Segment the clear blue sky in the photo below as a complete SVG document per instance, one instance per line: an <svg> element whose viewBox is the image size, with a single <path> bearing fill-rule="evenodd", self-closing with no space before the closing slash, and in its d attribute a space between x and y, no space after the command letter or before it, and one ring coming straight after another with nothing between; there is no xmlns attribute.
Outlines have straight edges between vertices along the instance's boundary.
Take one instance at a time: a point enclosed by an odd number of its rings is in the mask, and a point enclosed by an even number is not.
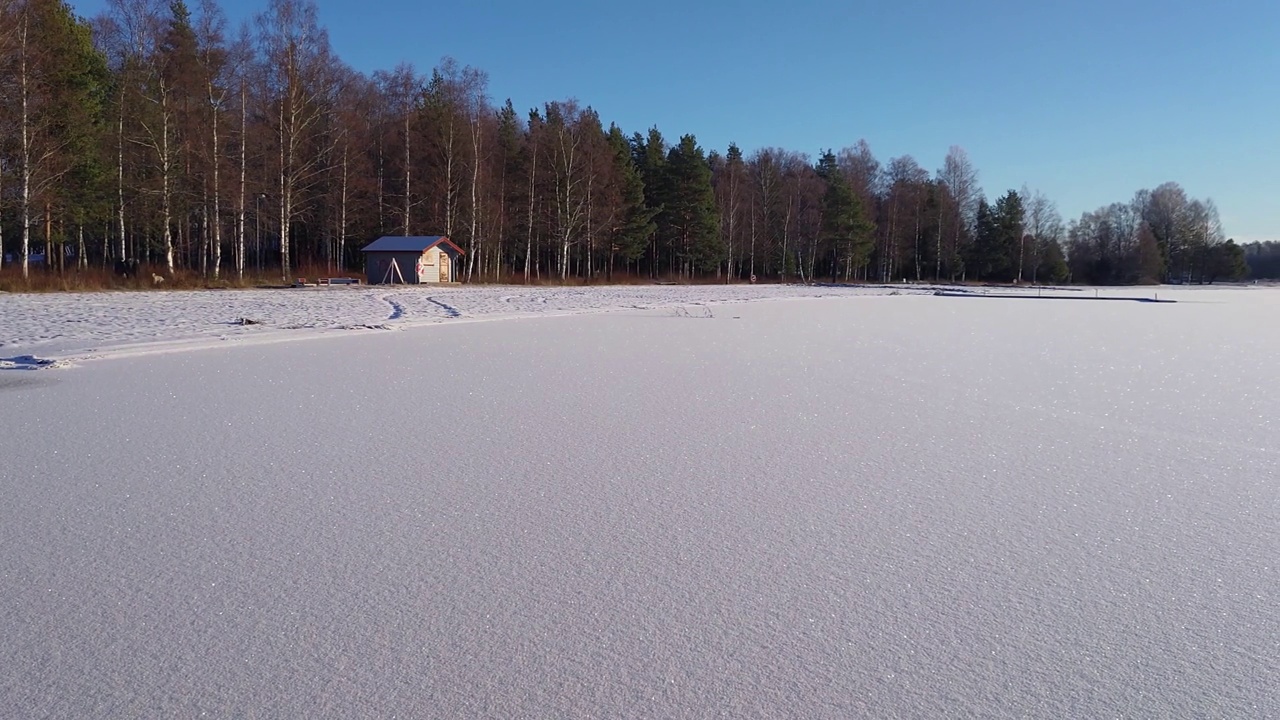
<svg viewBox="0 0 1280 720"><path fill-rule="evenodd" d="M799 0L784 2L650 0L646 3L534 2L421 3L415 0L319 0L320 17L339 56L366 73L408 61L425 73L445 54L488 72L495 104L510 97L521 112L550 100L575 97L630 133L656 125L669 140L693 132L705 148L723 150L733 140L746 151L775 145L811 154L867 140L881 161L908 153L929 171L938 169L950 145L964 146L981 172L982 185L990 197L1026 184L1055 198L1067 219L1172 179L1193 195L1218 202L1227 234L1241 240L1280 239L1280 1L1228 0L1222 3L1144 0L1080 0L1058 3L1017 0L850 2ZM222 7L234 23L266 8L266 0L223 0ZM104 0L71 0L83 16L99 13Z"/></svg>

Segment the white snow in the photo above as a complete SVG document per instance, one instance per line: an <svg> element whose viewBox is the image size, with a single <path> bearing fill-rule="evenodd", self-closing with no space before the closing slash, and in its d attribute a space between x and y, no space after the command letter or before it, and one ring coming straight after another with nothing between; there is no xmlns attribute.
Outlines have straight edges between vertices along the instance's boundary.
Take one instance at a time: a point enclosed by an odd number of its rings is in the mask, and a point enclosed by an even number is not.
<svg viewBox="0 0 1280 720"><path fill-rule="evenodd" d="M78 358L101 348L104 360L0 376L0 709L2 717L1275 717L1280 716L1280 453L1279 290L1108 290L1111 297L1157 291L1177 304L922 296L865 298L843 288L751 288L348 290L0 297L1 357ZM356 323L391 324L404 332L334 332L313 343L259 343L239 339L301 337ZM130 355L129 344L158 342L191 352ZM573 313L570 317L479 323L466 320ZM260 317L265 326L208 325Z"/></svg>
<svg viewBox="0 0 1280 720"><path fill-rule="evenodd" d="M64 358L144 353L213 343L278 341L348 330L395 329L443 322L603 312L661 307L677 312L681 307L771 299L930 293L929 287L871 287L747 285L711 285L703 286L615 286L599 287L425 286L415 287L357 286L233 291L117 292L104 293L0 295L0 355L17 351Z"/></svg>

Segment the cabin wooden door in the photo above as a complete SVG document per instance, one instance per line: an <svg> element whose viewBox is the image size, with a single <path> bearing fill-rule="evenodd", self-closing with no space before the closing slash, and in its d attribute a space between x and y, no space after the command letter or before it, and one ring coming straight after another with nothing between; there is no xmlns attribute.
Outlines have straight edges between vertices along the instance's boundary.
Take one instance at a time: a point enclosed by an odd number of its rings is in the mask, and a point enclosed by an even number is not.
<svg viewBox="0 0 1280 720"><path fill-rule="evenodd" d="M445 252L441 251L439 253L439 282L451 282L451 273L450 258Z"/></svg>

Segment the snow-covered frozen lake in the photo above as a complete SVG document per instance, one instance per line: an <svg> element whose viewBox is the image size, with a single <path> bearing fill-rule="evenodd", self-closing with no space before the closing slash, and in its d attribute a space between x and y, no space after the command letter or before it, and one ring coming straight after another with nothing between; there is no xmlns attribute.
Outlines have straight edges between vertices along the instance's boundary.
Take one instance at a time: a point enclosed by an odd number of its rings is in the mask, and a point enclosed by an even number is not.
<svg viewBox="0 0 1280 720"><path fill-rule="evenodd" d="M710 288L362 290L0 297L0 424L0 717L738 717L1280 718L1280 290L1235 289L1103 290L1113 296L1157 293L1178 303L931 296L875 288ZM72 367L32 370L24 355L70 360Z"/></svg>

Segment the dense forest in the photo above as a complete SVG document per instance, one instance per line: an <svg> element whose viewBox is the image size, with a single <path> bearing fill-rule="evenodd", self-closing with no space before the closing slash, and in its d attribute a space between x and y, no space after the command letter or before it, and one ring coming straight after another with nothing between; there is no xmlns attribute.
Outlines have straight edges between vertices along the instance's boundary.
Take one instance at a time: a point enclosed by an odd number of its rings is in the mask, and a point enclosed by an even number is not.
<svg viewBox="0 0 1280 720"><path fill-rule="evenodd" d="M527 111L490 101L486 73L446 58L428 73L406 65L366 76L334 55L312 0L275 0L251 22L232 30L214 0L190 8L180 0L111 0L102 17L81 19L61 0L0 0L0 261L28 272L68 273L133 257L166 274L190 273L213 279L272 273L288 279L297 268L359 269L361 245L383 234L447 234L466 251L459 274L466 281L604 280L627 277L740 280L755 276L786 281L942 280L1087 283L1200 282L1243 277L1249 268L1280 275L1277 245L1241 247L1225 239L1215 206L1171 182L1065 223L1045 194L1024 188L987 199L965 150L952 147L941 168L932 174L908 155L880 162L866 142L812 156L781 148L705 150L692 135L666 136L656 128L628 133L575 100L557 100Z"/></svg>

